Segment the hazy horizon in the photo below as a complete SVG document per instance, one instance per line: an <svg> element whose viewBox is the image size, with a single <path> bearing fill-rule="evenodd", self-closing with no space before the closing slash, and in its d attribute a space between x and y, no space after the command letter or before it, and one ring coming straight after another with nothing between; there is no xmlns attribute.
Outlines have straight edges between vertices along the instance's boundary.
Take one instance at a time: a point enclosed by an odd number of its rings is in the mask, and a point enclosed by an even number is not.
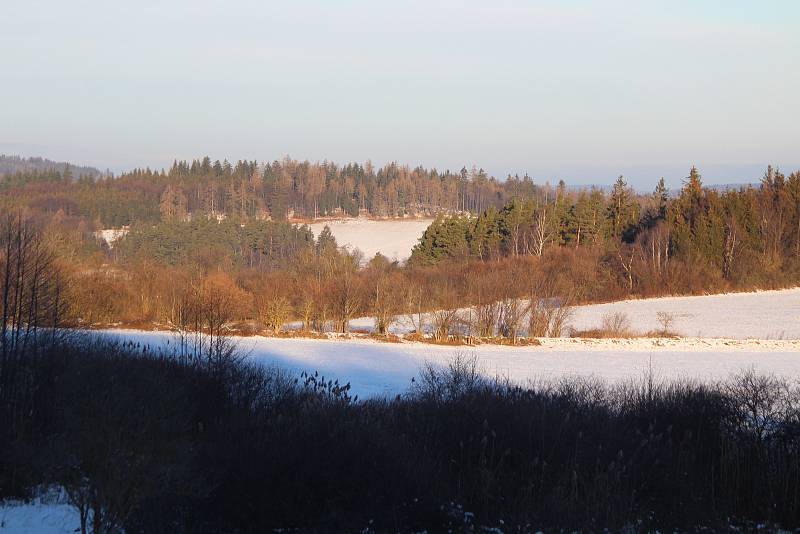
<svg viewBox="0 0 800 534"><path fill-rule="evenodd" d="M120 172L136 167L166 168L175 159L195 158L269 160L287 155L312 161L397 163L454 170L477 165L498 178L527 173L540 183L609 184L622 173L635 188L648 189L662 176L675 188L694 164L708 184L756 182L769 163L789 172L800 169L800 37L794 29L800 18L800 4L787 0L755 4L742 0L629 4L621 1L404 2L391 4L350 1L330 4L316 0L294 2L147 1L121 5L91 0L72 2L10 0L0 46L12 52L0 55L0 153L45 157Z"/></svg>
<svg viewBox="0 0 800 534"><path fill-rule="evenodd" d="M535 175L527 171L510 173L522 177L527 173L535 183L556 185L562 178L568 186L611 186L621 174L635 189L643 192L652 189L662 176L670 189L680 188L689 174L690 165L686 167L673 166L630 168L626 172L603 169L573 170L569 172L554 172ZM757 184L770 164L760 165L724 166L712 166L706 169L698 167L705 185L726 185ZM202 158L206 155L183 158L174 158L166 164L150 165L139 165L127 168L117 169L80 161L74 161L68 158L56 158L36 154L0 153L0 155L21 157L25 158L36 157L69 163L75 166L95 167L102 172L111 171L115 176L137 168L168 171L175 159L189 161ZM378 168L392 162L413 168L418 165L400 161L377 162L369 159L360 161L330 161L340 166L352 163L364 164L369 161ZM269 158L217 158L209 155L210 159L222 161L226 159L234 165L238 160L256 161L262 164L278 160L282 160L284 156ZM773 166L785 173L800 170L800 166ZM462 167L440 167L432 165L436 170L458 172ZM500 175L484 169L489 175L503 181L508 177L508 173ZM322 162L322 159L303 158L313 162ZM586 176L598 176L599 180L588 180ZM477 164L475 168L484 168Z"/></svg>

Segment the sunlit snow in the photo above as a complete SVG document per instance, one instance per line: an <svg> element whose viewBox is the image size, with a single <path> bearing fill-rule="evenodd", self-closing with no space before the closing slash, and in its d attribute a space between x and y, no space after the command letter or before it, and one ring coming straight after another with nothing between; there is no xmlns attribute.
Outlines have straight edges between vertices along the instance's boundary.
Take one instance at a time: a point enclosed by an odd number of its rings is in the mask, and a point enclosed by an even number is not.
<svg viewBox="0 0 800 534"><path fill-rule="evenodd" d="M361 251L365 262L379 253L391 260L405 261L410 257L412 249L432 221L431 219L410 219L374 220L363 218L316 222L309 225L316 238L327 224L338 244L345 247L351 251L357 249Z"/></svg>

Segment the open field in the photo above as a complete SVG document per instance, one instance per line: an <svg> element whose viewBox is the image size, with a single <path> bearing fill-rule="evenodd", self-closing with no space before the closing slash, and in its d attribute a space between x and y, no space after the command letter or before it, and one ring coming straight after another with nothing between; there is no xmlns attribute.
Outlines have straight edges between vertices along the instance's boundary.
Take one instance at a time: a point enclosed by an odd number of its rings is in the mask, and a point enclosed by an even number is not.
<svg viewBox="0 0 800 534"><path fill-rule="evenodd" d="M304 371L317 372L352 384L354 392L362 396L400 393L406 390L425 363L446 364L458 352L476 356L482 372L490 376L499 376L518 382L574 376L594 377L614 383L639 378L650 371L661 379L692 378L700 380L724 379L743 369L753 368L759 372L800 377L800 288L781 291L639 300L578 307L573 322L576 329L598 326L604 313L621 311L628 315L635 330L645 331L657 328L656 311L667 311L676 317L674 329L685 337L674 339L645 338L592 340L562 338L541 340L541 346L516 347L485 345L474 347L453 347L410 342L385 343L369 339L349 339L331 335L329 339L249 337L238 338L239 346L253 359L268 365L276 365L298 373ZM109 330L107 335L169 349L174 342L170 333ZM371 319L365 318L352 322L359 327L371 327Z"/></svg>
<svg viewBox="0 0 800 534"><path fill-rule="evenodd" d="M575 307L565 335L572 329L581 331L600 327L606 314L621 313L628 318L632 334L641 335L659 330L658 312L666 312L674 320L669 330L681 337L692 338L708 338L778 340L800 339L800 288L793 289L697 296L666 297L623 301ZM407 317L400 316L390 329L393 334L408 334L413 328ZM351 328L362 330L372 330L374 323L372 318L365 317L351 321ZM294 323L289 327L298 328L300 323Z"/></svg>
<svg viewBox="0 0 800 534"><path fill-rule="evenodd" d="M411 254L412 249L432 221L431 219L412 219L374 220L362 218L356 219L346 219L317 222L308 225L317 238L325 225L329 227L338 244L350 250L359 249L363 254L364 260L368 261L378 252L392 260L406 261Z"/></svg>
<svg viewBox="0 0 800 534"><path fill-rule="evenodd" d="M800 341L754 341L684 339L674 340L645 339L609 340L544 339L541 346L516 347L489 345L473 347L452 347L410 342L387 343L366 339L336 339L274 338L255 336L237 338L240 348L256 361L284 368L296 374L305 371L351 383L355 395L366 396L404 393L426 362L444 366L458 353L475 356L481 371L488 376L497 376L521 383L543 379L548 380L577 376L597 378L612 383L641 378L651 370L657 378L666 380L684 378L703 380L725 379L740 371L752 368L761 373L800 377ZM120 339L128 339L168 350L175 341L169 333L111 330L104 333Z"/></svg>
<svg viewBox="0 0 800 534"><path fill-rule="evenodd" d="M578 307L571 325L580 330L594 328L600 325L604 314L619 312L625 313L629 318L633 331L642 333L659 329L657 312L667 312L674 318L673 331L684 337L750 339L800 339L800 287L795 289L685 297L671 297L625 301Z"/></svg>

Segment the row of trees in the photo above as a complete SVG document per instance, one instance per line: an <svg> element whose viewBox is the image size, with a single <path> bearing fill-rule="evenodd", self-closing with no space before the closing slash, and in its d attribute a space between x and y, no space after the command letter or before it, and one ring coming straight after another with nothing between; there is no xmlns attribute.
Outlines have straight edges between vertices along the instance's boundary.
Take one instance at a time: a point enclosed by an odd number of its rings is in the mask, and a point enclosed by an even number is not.
<svg viewBox="0 0 800 534"><path fill-rule="evenodd" d="M543 193L549 188L535 186L529 177L511 176L500 182L480 169L441 172L435 169L413 168L392 163L376 169L371 163L339 165L329 162L312 163L288 158L263 164L252 161L239 161L234 165L205 158L200 160L175 162L169 170L137 169L116 177L82 176L77 180L68 169L33 170L11 173L0 179L0 203L24 205L38 211L53 213L61 210L67 215L79 215L104 227L117 227L138 221L151 223L160 220L185 220L189 218L285 219L292 216L312 219L320 216L343 215L401 216L447 212L479 212L491 206L500 206L512 198L530 198Z"/></svg>
<svg viewBox="0 0 800 534"><path fill-rule="evenodd" d="M412 263L433 264L446 259L477 259L484 261L503 256L534 255L541 256L546 248L553 245L592 246L618 243L622 237L629 238L641 214L651 220L664 210L667 202L667 192L662 179L652 198L637 196L620 176L609 195L597 189L568 193L564 184L559 184L553 195L526 199L515 198L498 210L492 207L475 217L467 215L439 216L423 236L412 257Z"/></svg>
<svg viewBox="0 0 800 534"><path fill-rule="evenodd" d="M241 268L227 272L214 269L205 271L142 261L114 274L98 269L75 273L74 316L87 324L109 324L156 325L178 331L187 330L185 308L198 307L209 291L221 297L217 307L223 318L220 328L228 332L257 332L280 333L294 320L296 329L305 332L347 332L353 318L372 317L376 334L388 334L392 325L402 322L404 328L441 342L455 336L465 338L503 338L516 343L520 337L560 336L567 331L572 304L625 296L624 277L610 257L597 256L593 250L548 250L542 257L526 256L503 258L491 263L444 263L432 266L401 266L378 255L361 268L359 258L332 248L326 251L318 247L296 258L288 268L269 271Z"/></svg>
<svg viewBox="0 0 800 534"><path fill-rule="evenodd" d="M7 175L22 174L32 171L54 171L62 173L68 173L75 176L83 176L96 177L102 175L101 171L94 167L86 166L74 165L67 162L61 162L39 157L25 157L0 154L0 175Z"/></svg>
<svg viewBox="0 0 800 534"><path fill-rule="evenodd" d="M499 210L489 209L476 217L458 216L440 216L427 230L413 252L411 263L430 265L443 261L473 259L485 261L507 256L530 255L540 256L550 247L597 248L616 256L630 292L640 291L649 292L659 286L676 287L676 259L716 274L735 285L758 285L775 278L796 273L800 259L800 172L787 177L770 166L759 186L721 192L703 186L699 172L693 167L678 197L670 200L662 180L650 197L636 197L620 176L608 197L597 191L581 192L571 198L561 187L551 200L514 200Z"/></svg>
<svg viewBox="0 0 800 534"><path fill-rule="evenodd" d="M322 232L317 240L307 226L296 226L284 222L262 221L249 221L245 223L201 219L187 222L177 221L162 222L154 225L140 223L132 226L124 239L119 240L112 250L113 256L122 264L136 263L144 257L165 265L198 265L208 270L223 265L247 267L258 270L269 270L285 268L299 255L319 252L327 248L337 248L330 231Z"/></svg>

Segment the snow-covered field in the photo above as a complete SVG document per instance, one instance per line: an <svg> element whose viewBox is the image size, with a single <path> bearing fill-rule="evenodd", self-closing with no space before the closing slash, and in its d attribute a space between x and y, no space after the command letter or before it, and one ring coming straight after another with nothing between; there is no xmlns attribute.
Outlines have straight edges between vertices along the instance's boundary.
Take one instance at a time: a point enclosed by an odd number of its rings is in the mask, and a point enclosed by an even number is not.
<svg viewBox="0 0 800 534"><path fill-rule="evenodd" d="M121 228L117 228L103 229L95 232L94 234L95 238L103 241L111 247L113 248L114 243L119 239L128 234L129 228L126 226Z"/></svg>
<svg viewBox="0 0 800 534"><path fill-rule="evenodd" d="M657 377L668 380L686 378L701 380L725 379L740 371L752 368L759 372L800 378L800 341L774 340L677 339L673 340L646 339L612 340L544 339L541 346L514 347L493 345L467 346L445 346L411 342L399 343L386 343L368 339L330 339L274 338L256 336L238 338L239 347L257 362L285 369L298 374L303 371L315 372L351 384L353 392L361 397L377 395L393 395L405 392L426 362L444 366L460 353L476 357L481 370L486 376L506 378L518 383L578 376L598 378L611 383L640 379L651 370ZM169 349L173 342L170 333L114 330L105 334L120 339L132 339L147 345Z"/></svg>
<svg viewBox="0 0 800 534"><path fill-rule="evenodd" d="M490 345L452 347L411 342L386 343L368 339L325 339L246 337L238 339L239 346L255 361L284 368L293 372L310 371L351 383L354 392L361 396L395 394L406 391L425 363L446 364L459 352L475 356L481 369L486 375L507 378L517 382L573 376L596 377L612 383L639 378L651 370L662 379L691 378L701 380L724 379L737 372L751 368L759 372L800 378L800 289L696 297L680 297L629 301L578 307L573 322L576 328L598 327L605 313L621 311L628 315L634 329L644 332L658 328L656 313L663 310L676 316L674 329L685 337L674 339L645 338L596 340L563 338L543 339L540 346L515 347ZM110 330L104 334L120 339L132 339L144 344L168 349L174 342L170 333ZM371 326L371 319L358 319L353 325Z"/></svg>
<svg viewBox="0 0 800 534"><path fill-rule="evenodd" d="M80 521L77 509L66 503L63 496L48 495L29 502L22 502L12 501L0 502L0 531L4 534L66 534L80 531Z"/></svg>
<svg viewBox="0 0 800 534"><path fill-rule="evenodd" d="M371 259L376 253L380 253L390 259L404 261L410 256L413 247L433 220L431 219L414 219L374 220L362 218L346 219L317 222L309 225L316 238L327 224L338 244L352 250L357 248L363 253L365 262Z"/></svg>
<svg viewBox="0 0 800 534"><path fill-rule="evenodd" d="M612 313L623 313L629 321L632 332L638 335L661 330L657 313L666 312L673 320L670 331L682 337L742 339L783 340L800 339L800 288L784 290L683 297L670 297L620 301L604 304L577 306L568 323L565 335L569 335L569 330L587 330L601 327L605 315ZM410 319L401 315L390 328L391 333L406 334L414 330ZM350 324L352 329L372 331L374 325L374 319L367 317L352 320ZM296 329L302 325L297 321L287 326ZM467 310L461 310L460 314L466 318ZM428 328L431 321L427 318Z"/></svg>
<svg viewBox="0 0 800 534"><path fill-rule="evenodd" d="M597 340L561 338L543 340L540 346L513 347L490 345L452 347L410 342L386 343L368 339L320 339L249 337L238 339L240 347L255 361L284 368L293 372L314 371L351 384L355 393L361 396L396 394L405 391L425 363L446 364L459 352L475 356L481 369L486 375L507 378L519 383L570 376L596 377L611 383L641 378L650 370L662 379L691 378L701 380L724 379L737 372L751 368L759 372L800 378L800 289L697 297L682 297L628 301L577 308L573 324L577 329L599 326L604 313L621 311L629 315L633 328L643 332L658 328L656 313L663 310L676 316L674 329L686 337L675 339L642 338ZM169 333L116 330L105 333L121 339L132 338L142 343L169 349L173 342ZM365 326L371 324L369 319L358 319L354 324Z"/></svg>
<svg viewBox="0 0 800 534"><path fill-rule="evenodd" d="M601 326L603 316L607 313L621 312L626 314L634 331L642 333L660 329L657 312L667 312L674 317L673 331L684 337L718 337L740 339L800 339L800 287L796 289L688 297L674 297L623 301L605 304L577 307L572 324L578 331Z"/></svg>

